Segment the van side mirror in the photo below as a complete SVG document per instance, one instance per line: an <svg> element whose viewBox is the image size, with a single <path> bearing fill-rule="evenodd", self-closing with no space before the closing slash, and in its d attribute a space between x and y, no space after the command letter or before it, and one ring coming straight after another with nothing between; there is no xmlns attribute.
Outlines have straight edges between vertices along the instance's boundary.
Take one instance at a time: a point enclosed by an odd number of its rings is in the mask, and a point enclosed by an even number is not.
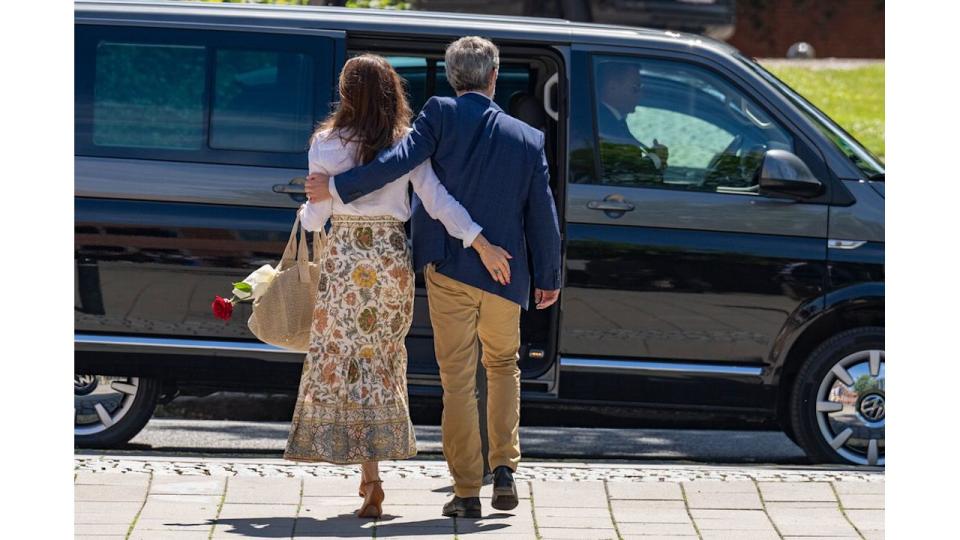
<svg viewBox="0 0 960 540"><path fill-rule="evenodd" d="M761 165L757 171L759 195L780 198L812 198L822 193L823 185L812 173L803 161L797 156L789 151L777 149L770 149L765 152Z"/></svg>

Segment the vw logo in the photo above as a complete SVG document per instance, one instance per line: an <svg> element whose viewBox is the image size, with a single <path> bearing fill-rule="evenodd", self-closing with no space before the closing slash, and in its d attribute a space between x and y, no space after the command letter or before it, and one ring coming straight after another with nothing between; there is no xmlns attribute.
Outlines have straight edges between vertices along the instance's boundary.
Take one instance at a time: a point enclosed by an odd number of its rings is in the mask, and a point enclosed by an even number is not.
<svg viewBox="0 0 960 540"><path fill-rule="evenodd" d="M866 419L870 421L878 421L884 418L885 412L885 397L879 394L871 394L864 397L861 401L859 407L860 414Z"/></svg>

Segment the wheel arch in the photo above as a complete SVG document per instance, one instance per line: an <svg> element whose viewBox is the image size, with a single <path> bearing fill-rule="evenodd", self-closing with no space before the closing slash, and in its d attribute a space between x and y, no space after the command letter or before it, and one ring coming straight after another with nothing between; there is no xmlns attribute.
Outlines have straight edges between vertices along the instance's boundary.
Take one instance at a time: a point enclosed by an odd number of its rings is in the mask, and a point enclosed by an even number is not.
<svg viewBox="0 0 960 540"><path fill-rule="evenodd" d="M789 346L784 348L784 352L776 363L779 367L775 372L775 379L773 383L777 385L776 415L785 429L790 429L787 420L790 392L796 377L804 362L816 347L834 335L855 328L873 326L884 327L885 307L883 284L862 284L828 294L824 299L825 307L797 331Z"/></svg>

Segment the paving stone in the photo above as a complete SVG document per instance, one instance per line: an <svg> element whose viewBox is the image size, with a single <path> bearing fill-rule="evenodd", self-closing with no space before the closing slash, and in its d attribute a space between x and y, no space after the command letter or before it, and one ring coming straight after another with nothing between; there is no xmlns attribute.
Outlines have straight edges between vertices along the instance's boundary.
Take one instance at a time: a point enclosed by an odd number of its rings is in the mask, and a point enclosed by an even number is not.
<svg viewBox="0 0 960 540"><path fill-rule="evenodd" d="M534 508L538 522L554 517L567 517L571 516L582 517L592 517L609 518L609 509L605 507L543 507L538 504Z"/></svg>
<svg viewBox="0 0 960 540"><path fill-rule="evenodd" d="M701 509L691 509L691 514L700 530L755 530L775 532L773 525L764 511L760 510L723 510Z"/></svg>
<svg viewBox="0 0 960 540"><path fill-rule="evenodd" d="M752 530L741 530L733 529L723 531L717 530L701 531L701 538L704 540L779 540L780 536L773 530L768 531ZM809 538L806 540L821 540L818 538Z"/></svg>
<svg viewBox="0 0 960 540"><path fill-rule="evenodd" d="M75 523L97 523L104 524L121 523L130 524L142 506L142 503L136 502L112 502L90 501L77 501L74 505L74 519Z"/></svg>
<svg viewBox="0 0 960 540"><path fill-rule="evenodd" d="M454 534L454 519L442 516L440 508L433 505L424 505L420 506L410 505L399 507L384 507L384 515L376 523L377 537L386 536L397 536L418 537L422 535L433 538L443 537L448 538Z"/></svg>
<svg viewBox="0 0 960 540"><path fill-rule="evenodd" d="M275 504L255 504L225 503L222 508L218 517L218 521L249 518L292 518L296 515L297 505Z"/></svg>
<svg viewBox="0 0 960 540"><path fill-rule="evenodd" d="M296 522L294 536L329 537L343 537L347 538L372 536L375 525L375 520L366 518L359 518L355 516L354 511L357 507L322 506L305 513L302 511Z"/></svg>
<svg viewBox="0 0 960 540"><path fill-rule="evenodd" d="M75 501L129 502L138 501L142 503L146 496L146 483L142 486L120 485L86 485L76 485L74 489L74 497Z"/></svg>
<svg viewBox="0 0 960 540"><path fill-rule="evenodd" d="M125 536L129 529L129 523L74 523L74 535L101 536L112 536L116 535Z"/></svg>
<svg viewBox="0 0 960 540"><path fill-rule="evenodd" d="M866 531L861 531L863 535L866 540L884 540L885 536L884 530L868 530Z"/></svg>
<svg viewBox="0 0 960 540"><path fill-rule="evenodd" d="M79 471L75 480L75 484L80 485L107 485L146 486L150 481L150 474L146 473L115 474L101 473L97 473L86 471Z"/></svg>
<svg viewBox="0 0 960 540"><path fill-rule="evenodd" d="M706 493L688 492L687 497L687 503L690 508L719 509L762 509L762 505L758 493Z"/></svg>
<svg viewBox="0 0 960 540"><path fill-rule="evenodd" d="M526 534L533 535L535 531L534 521L530 501L526 499L519 499L517 507L511 510L500 510L484 505L483 512L483 518L479 520L457 520L457 529L459 534L474 533L495 534L499 533L508 534Z"/></svg>
<svg viewBox="0 0 960 540"><path fill-rule="evenodd" d="M834 509L838 508L838 504L835 502L813 501L781 502L767 502L766 505L767 510L780 508L797 509L819 509L823 508L830 509Z"/></svg>
<svg viewBox="0 0 960 540"><path fill-rule="evenodd" d="M299 504L300 496L300 480L293 478L231 477L225 497L227 503Z"/></svg>
<svg viewBox="0 0 960 540"><path fill-rule="evenodd" d="M622 540L697 540L699 537L692 535L637 535L621 534Z"/></svg>
<svg viewBox="0 0 960 540"><path fill-rule="evenodd" d="M161 519L174 517L178 519L212 519L216 517L218 504L214 503L205 503L156 501L151 498L144 506L139 519Z"/></svg>
<svg viewBox="0 0 960 540"><path fill-rule="evenodd" d="M884 495L885 491L885 482L871 482L849 481L835 481L831 483L839 494L873 494Z"/></svg>
<svg viewBox="0 0 960 540"><path fill-rule="evenodd" d="M115 539L125 539L126 534L120 535L109 535L105 534L85 535L87 534L79 535L79 534L74 536L74 540L92 540Z"/></svg>
<svg viewBox="0 0 960 540"><path fill-rule="evenodd" d="M173 515L165 518L138 518L134 531L135 532L156 530L177 531L203 531L209 533L213 526L213 519L197 519L181 518Z"/></svg>
<svg viewBox="0 0 960 540"><path fill-rule="evenodd" d="M682 500L682 494L679 483L675 482L611 482L607 485L611 499L657 499Z"/></svg>
<svg viewBox="0 0 960 540"><path fill-rule="evenodd" d="M767 507L767 511L770 518L783 535L802 536L857 536L856 532L837 507L829 508L825 507L815 508L789 506L790 502Z"/></svg>
<svg viewBox="0 0 960 540"><path fill-rule="evenodd" d="M180 531L158 530L134 532L130 537L131 540L198 540L208 538L209 533L204 531Z"/></svg>
<svg viewBox="0 0 960 540"><path fill-rule="evenodd" d="M840 502L845 509L883 509L885 506L885 496L881 494L840 494Z"/></svg>
<svg viewBox="0 0 960 540"><path fill-rule="evenodd" d="M558 528L582 528L587 529L597 527L613 527L613 523L608 513L606 516L589 516L591 517L575 516L553 517L547 518L538 516L537 522L539 527Z"/></svg>
<svg viewBox="0 0 960 540"><path fill-rule="evenodd" d="M148 498L147 504L154 503L161 503L182 504L187 503L199 506L207 506L209 505L218 506L222 500L222 495L186 495L164 494L150 494Z"/></svg>
<svg viewBox="0 0 960 540"><path fill-rule="evenodd" d="M539 530L542 540L561 539L596 540L615 540L617 537L615 530L611 528L607 529L596 528L592 529L566 528L558 528L540 527Z"/></svg>
<svg viewBox="0 0 960 540"><path fill-rule="evenodd" d="M150 490L150 494L182 495L208 495L221 496L223 492L226 481L226 477L164 476L156 476L151 484Z"/></svg>
<svg viewBox="0 0 960 540"><path fill-rule="evenodd" d="M633 534L648 535L652 534L665 535L696 535L696 531L691 523L637 523L622 523L618 524L618 528L621 534Z"/></svg>
<svg viewBox="0 0 960 540"><path fill-rule="evenodd" d="M684 489L688 496L692 493L712 493L735 494L757 494L756 486L753 481L747 480L728 481L706 480L697 480L693 481L682 482Z"/></svg>
<svg viewBox="0 0 960 540"><path fill-rule="evenodd" d="M611 500L614 517L618 523L640 522L645 523L690 523L690 519L683 501L663 500Z"/></svg>
<svg viewBox="0 0 960 540"><path fill-rule="evenodd" d="M556 481L533 482L532 489L533 497L535 506L556 507L607 507L606 493L602 482L596 481L566 482Z"/></svg>
<svg viewBox="0 0 960 540"><path fill-rule="evenodd" d="M301 506L348 506L352 505L357 509L362 503L363 499L356 495L350 496L333 496L311 497L303 497L301 500ZM393 504L392 498L388 504Z"/></svg>
<svg viewBox="0 0 960 540"><path fill-rule="evenodd" d="M878 531L884 530L885 526L884 518L885 514L884 510L846 510L845 512L850 521L862 532L867 530Z"/></svg>
<svg viewBox="0 0 960 540"><path fill-rule="evenodd" d="M757 482L763 498L766 502L779 501L788 502L803 501L812 501L835 502L836 497L829 482Z"/></svg>
<svg viewBox="0 0 960 540"><path fill-rule="evenodd" d="M347 478L303 478L303 497L336 496L346 497L350 496L357 497L359 485L359 479ZM388 482L385 482L383 486L386 490Z"/></svg>
<svg viewBox="0 0 960 540"><path fill-rule="evenodd" d="M813 537L807 536L783 536L784 540L850 540L851 537L847 536L817 536Z"/></svg>

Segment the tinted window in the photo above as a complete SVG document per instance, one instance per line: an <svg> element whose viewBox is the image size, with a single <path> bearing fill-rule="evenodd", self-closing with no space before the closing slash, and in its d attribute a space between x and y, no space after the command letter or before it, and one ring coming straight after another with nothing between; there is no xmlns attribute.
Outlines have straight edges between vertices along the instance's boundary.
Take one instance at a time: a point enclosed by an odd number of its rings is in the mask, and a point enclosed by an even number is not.
<svg viewBox="0 0 960 540"><path fill-rule="evenodd" d="M100 146L175 149L199 149L203 146L204 127L205 47L101 41L96 47L93 124L93 144Z"/></svg>
<svg viewBox="0 0 960 540"><path fill-rule="evenodd" d="M82 25L75 27L75 150L77 155L296 168L306 167L307 140L315 122L327 113L334 88L332 82L335 38L276 34L137 27Z"/></svg>
<svg viewBox="0 0 960 540"><path fill-rule="evenodd" d="M754 176L767 149L774 148L794 151L793 138L749 98L712 72L683 63L660 60L643 60L614 56L593 58L594 106L602 173L599 181L605 184L694 190L750 193L755 190Z"/></svg>
<svg viewBox="0 0 960 540"><path fill-rule="evenodd" d="M306 55L290 52L218 50L216 54L215 88L211 119L210 146L214 148L286 152L298 152L303 150L311 130L313 116L312 97L313 65Z"/></svg>
<svg viewBox="0 0 960 540"><path fill-rule="evenodd" d="M444 62L421 57L401 56L385 56L389 62L404 80L411 107L415 113L419 111L427 99L434 95L452 97L457 94L446 79ZM530 68L525 65L502 65L499 73L494 101L504 110L509 112L510 97L518 92L531 93L531 79Z"/></svg>

